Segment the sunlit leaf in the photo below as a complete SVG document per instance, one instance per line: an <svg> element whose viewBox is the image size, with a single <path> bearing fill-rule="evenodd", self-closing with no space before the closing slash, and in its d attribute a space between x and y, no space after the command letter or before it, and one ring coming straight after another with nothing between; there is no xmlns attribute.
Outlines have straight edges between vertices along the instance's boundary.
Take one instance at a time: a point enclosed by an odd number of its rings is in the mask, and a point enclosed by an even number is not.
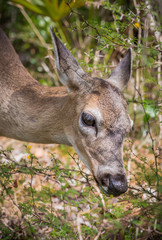
<svg viewBox="0 0 162 240"><path fill-rule="evenodd" d="M24 7L33 12L37 14L44 15L48 15L48 13L46 9L47 8L43 8L45 7L39 5L33 4L25 0L10 0L13 2L17 4L19 4Z"/></svg>
<svg viewBox="0 0 162 240"><path fill-rule="evenodd" d="M74 0L69 3L69 5L63 0L61 2L58 0L43 0L45 1L34 0L30 2L26 0L10 0L13 2L20 5L37 14L48 16L53 20L55 21L59 21L63 18L70 13L72 8L78 8L84 5L85 3L85 1L84 0L80 0L76 1Z"/></svg>

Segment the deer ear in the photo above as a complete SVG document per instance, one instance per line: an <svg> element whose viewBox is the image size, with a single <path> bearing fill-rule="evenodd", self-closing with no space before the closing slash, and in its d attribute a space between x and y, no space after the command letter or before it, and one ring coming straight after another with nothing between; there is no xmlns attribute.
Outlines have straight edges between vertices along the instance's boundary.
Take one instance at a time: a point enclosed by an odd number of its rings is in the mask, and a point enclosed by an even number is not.
<svg viewBox="0 0 162 240"><path fill-rule="evenodd" d="M61 83L66 86L67 89L69 93L70 92L80 87L84 81L84 77L86 74L79 64L70 52L62 43L56 36L52 27L50 27L51 35L54 46L54 51L56 62L56 66Z"/></svg>
<svg viewBox="0 0 162 240"><path fill-rule="evenodd" d="M107 80L108 81L117 87L121 90L125 89L124 88L127 84L130 79L131 75L132 63L132 51L133 50L129 49L124 57L113 71L110 76Z"/></svg>

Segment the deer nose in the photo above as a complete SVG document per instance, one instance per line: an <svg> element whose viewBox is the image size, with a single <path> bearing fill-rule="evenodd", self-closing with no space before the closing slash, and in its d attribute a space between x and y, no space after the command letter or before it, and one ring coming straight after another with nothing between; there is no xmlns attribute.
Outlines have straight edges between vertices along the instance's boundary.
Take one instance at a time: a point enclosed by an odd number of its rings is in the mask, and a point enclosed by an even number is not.
<svg viewBox="0 0 162 240"><path fill-rule="evenodd" d="M115 175L105 174L105 173L102 175L100 175L100 181L102 190L103 189L106 194L111 195L118 196L122 194L127 191L128 188L126 176L124 175L119 174Z"/></svg>

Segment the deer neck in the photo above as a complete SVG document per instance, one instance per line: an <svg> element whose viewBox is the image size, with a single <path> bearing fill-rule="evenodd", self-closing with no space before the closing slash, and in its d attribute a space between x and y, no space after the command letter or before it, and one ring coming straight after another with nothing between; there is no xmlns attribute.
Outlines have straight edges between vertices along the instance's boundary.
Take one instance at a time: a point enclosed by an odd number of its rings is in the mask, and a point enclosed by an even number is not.
<svg viewBox="0 0 162 240"><path fill-rule="evenodd" d="M69 97L67 94L65 87L47 87L40 84L28 73L20 61L18 56L3 31L0 28L0 136L4 136L24 141L43 143L58 143L71 145L67 139L65 132L65 122L67 125L69 119L71 118L70 113L71 106Z"/></svg>
<svg viewBox="0 0 162 240"><path fill-rule="evenodd" d="M0 131L1 135L6 136L20 140L24 141L42 143L58 143L62 144L71 145L67 139L65 132L65 123L67 124L69 117L67 113L69 114L67 103L69 102L69 98L66 92L65 87L48 87L40 85L38 82L30 82L24 85L15 87L13 91L8 89L9 94L6 102L6 96L4 93L4 100L5 105L2 107L1 105L1 115L3 115L3 121L1 121Z"/></svg>

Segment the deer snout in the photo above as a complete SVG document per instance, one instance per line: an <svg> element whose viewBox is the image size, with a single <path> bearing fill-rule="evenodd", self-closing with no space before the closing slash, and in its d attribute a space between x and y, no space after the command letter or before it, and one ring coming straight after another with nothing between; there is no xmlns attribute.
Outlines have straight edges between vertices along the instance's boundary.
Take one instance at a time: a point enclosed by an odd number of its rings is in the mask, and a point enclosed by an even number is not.
<svg viewBox="0 0 162 240"><path fill-rule="evenodd" d="M126 176L121 174L113 175L105 173L103 175L101 174L99 178L101 188L103 189L106 194L111 195L118 196L122 194L127 191L128 188Z"/></svg>

